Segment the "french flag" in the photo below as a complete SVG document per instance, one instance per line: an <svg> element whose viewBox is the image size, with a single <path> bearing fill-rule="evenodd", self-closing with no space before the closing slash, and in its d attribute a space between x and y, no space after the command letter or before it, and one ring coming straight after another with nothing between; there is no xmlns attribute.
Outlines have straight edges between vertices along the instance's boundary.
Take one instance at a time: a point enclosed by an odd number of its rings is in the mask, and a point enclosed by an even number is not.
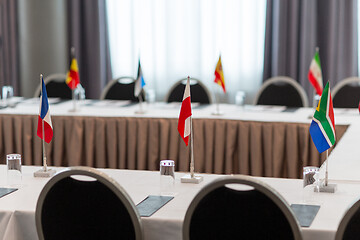
<svg viewBox="0 0 360 240"><path fill-rule="evenodd" d="M49 106L47 94L45 84L42 76L41 74L41 79L42 83L41 87L40 108L40 113L38 119L37 135L42 139L43 139L43 132L44 132L45 138L44 137L45 142L50 143L51 139L52 141L53 133L52 122L51 122ZM42 127L44 126L44 131L43 131Z"/></svg>
<svg viewBox="0 0 360 240"><path fill-rule="evenodd" d="M178 126L178 130L180 134L186 145L187 147L189 139L189 136L191 132L191 117L192 113L191 108L191 104L190 89L189 78L188 76L187 82L184 93L179 117Z"/></svg>

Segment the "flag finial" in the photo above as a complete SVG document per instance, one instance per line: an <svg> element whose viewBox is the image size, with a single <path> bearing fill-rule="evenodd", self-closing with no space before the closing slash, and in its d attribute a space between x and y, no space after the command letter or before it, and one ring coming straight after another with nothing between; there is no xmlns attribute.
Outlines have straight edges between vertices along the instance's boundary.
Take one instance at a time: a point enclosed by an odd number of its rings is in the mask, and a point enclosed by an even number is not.
<svg viewBox="0 0 360 240"><path fill-rule="evenodd" d="M74 58L75 56L75 47L71 47L71 58Z"/></svg>

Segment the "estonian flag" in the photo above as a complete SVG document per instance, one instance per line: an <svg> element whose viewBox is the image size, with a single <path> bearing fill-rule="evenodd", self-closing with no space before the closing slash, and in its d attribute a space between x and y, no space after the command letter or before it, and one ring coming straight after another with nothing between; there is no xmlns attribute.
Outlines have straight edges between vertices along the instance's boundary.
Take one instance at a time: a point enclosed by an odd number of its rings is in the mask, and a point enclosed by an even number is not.
<svg viewBox="0 0 360 240"><path fill-rule="evenodd" d="M145 85L145 83L142 73L140 61L139 59L138 68L138 73L137 78L135 82L134 93L135 97L138 97L140 95L141 91Z"/></svg>

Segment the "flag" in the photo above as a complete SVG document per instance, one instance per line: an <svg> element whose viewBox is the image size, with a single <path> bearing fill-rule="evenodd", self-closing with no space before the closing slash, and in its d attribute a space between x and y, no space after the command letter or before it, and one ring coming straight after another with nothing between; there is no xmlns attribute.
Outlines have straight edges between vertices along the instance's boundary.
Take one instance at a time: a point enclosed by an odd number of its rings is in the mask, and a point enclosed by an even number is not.
<svg viewBox="0 0 360 240"><path fill-rule="evenodd" d="M188 77L184 93L180 112L178 124L178 130L180 134L186 145L187 146L188 144L189 136L191 132L191 116L192 114L191 107L190 86L189 77Z"/></svg>
<svg viewBox="0 0 360 240"><path fill-rule="evenodd" d="M77 61L75 57L73 57L71 62L70 69L67 73L66 82L70 89L74 90L80 82L78 66Z"/></svg>
<svg viewBox="0 0 360 240"><path fill-rule="evenodd" d="M38 117L38 121L37 134L42 140L43 138L43 132L42 127L44 124L44 128L45 142L50 143L51 139L52 141L53 133L52 122L51 122L49 106L47 94L45 84L42 77L41 76L42 80L40 102L40 113Z"/></svg>
<svg viewBox="0 0 360 240"><path fill-rule="evenodd" d="M135 82L134 93L135 97L138 97L140 95L141 91L145 85L145 83L142 73L140 61L139 59L138 67L138 71L137 78Z"/></svg>
<svg viewBox="0 0 360 240"><path fill-rule="evenodd" d="M313 141L318 151L321 153L331 147L335 144L335 125L333 108L332 99L330 91L329 82L328 82L325 87L322 94L311 123L309 131Z"/></svg>
<svg viewBox="0 0 360 240"><path fill-rule="evenodd" d="M216 66L215 72L214 75L215 73L215 78L214 82L221 86L225 94L226 92L224 79L223 68L222 70L221 56L219 56L219 58L218 62Z"/></svg>
<svg viewBox="0 0 360 240"><path fill-rule="evenodd" d="M315 88L316 92L319 96L322 94L323 88L323 86L322 72L321 67L319 54L317 49L316 52L311 62L308 74L308 78L310 82L313 86Z"/></svg>

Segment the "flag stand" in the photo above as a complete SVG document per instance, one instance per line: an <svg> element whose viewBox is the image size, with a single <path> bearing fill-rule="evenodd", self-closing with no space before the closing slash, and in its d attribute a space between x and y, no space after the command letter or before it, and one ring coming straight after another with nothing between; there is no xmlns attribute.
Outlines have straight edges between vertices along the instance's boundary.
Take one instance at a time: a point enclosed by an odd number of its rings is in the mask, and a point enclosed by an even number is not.
<svg viewBox="0 0 360 240"><path fill-rule="evenodd" d="M48 169L47 166L47 162L45 148L45 143L44 138L45 140L44 124L44 120L43 118L41 122L42 124L42 146L43 152L42 150L43 156L43 168L35 172L34 173L34 177L52 177L55 173L57 171L50 169ZM40 82L42 79L42 74L40 74ZM41 85L42 87L42 84Z"/></svg>
<svg viewBox="0 0 360 240"><path fill-rule="evenodd" d="M139 99L139 109L134 112L137 114L144 114L146 112L143 108L143 101L141 93L140 93L138 97Z"/></svg>
<svg viewBox="0 0 360 240"><path fill-rule="evenodd" d="M193 130L192 117L190 117L190 130L191 128L190 137L191 144L190 149L190 154L191 158L190 163L190 174L184 175L186 176L181 177L181 182L184 183L192 183L199 184L203 179L203 177L194 174L194 160L193 141Z"/></svg>
<svg viewBox="0 0 360 240"><path fill-rule="evenodd" d="M325 165L326 163L325 177L324 182L320 183L319 190L321 192L334 193L336 191L337 185L335 184L329 184L328 181L328 150L326 150L326 160ZM315 189L314 190L315 192Z"/></svg>

